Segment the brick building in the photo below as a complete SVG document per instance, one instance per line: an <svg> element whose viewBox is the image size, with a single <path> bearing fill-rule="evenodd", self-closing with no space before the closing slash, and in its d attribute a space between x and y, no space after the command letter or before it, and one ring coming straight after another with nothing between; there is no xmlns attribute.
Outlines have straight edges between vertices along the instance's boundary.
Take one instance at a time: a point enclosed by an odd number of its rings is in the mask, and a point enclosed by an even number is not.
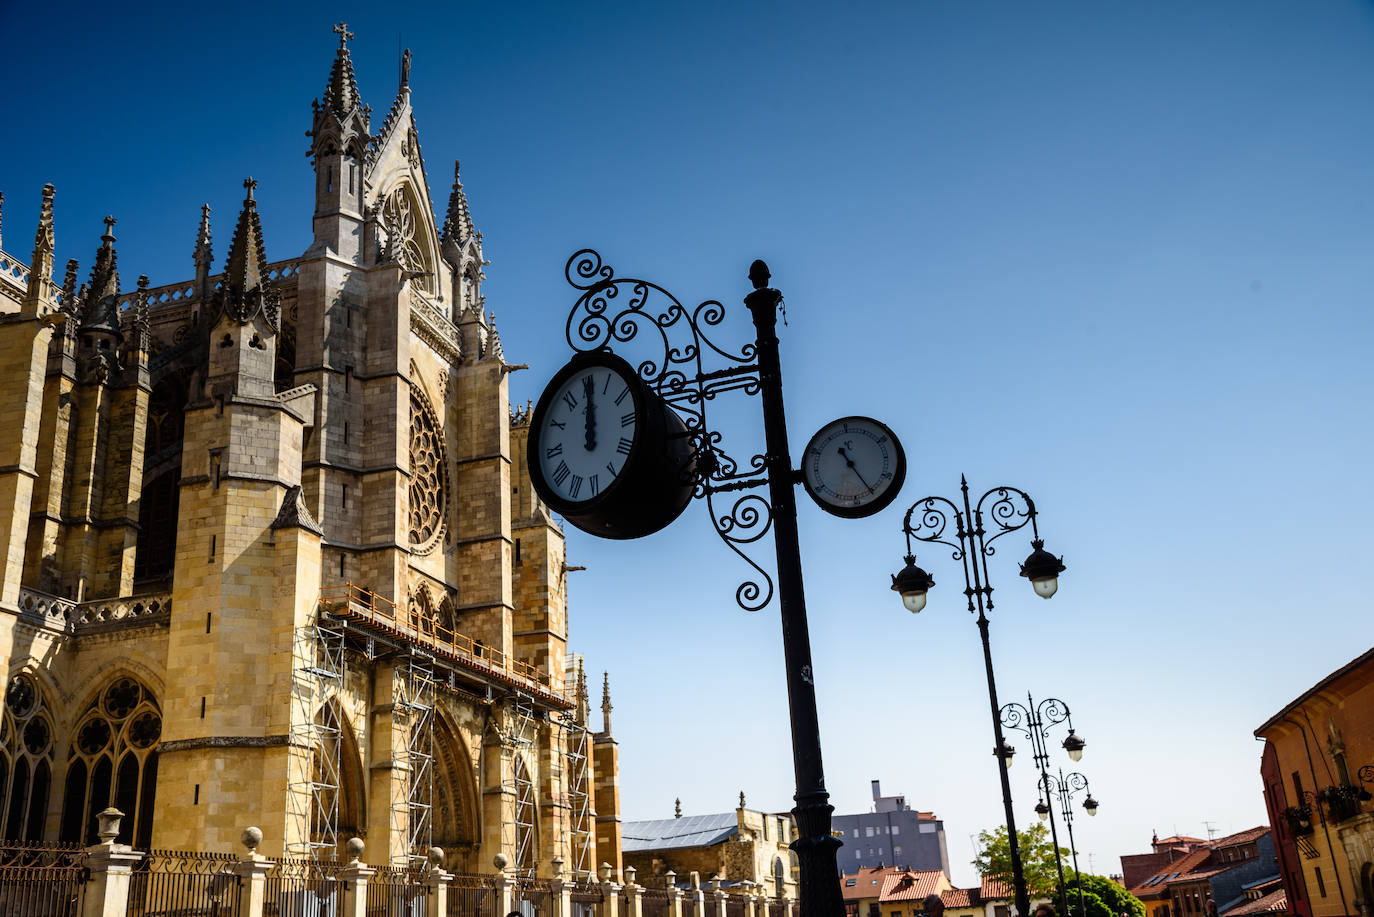
<svg viewBox="0 0 1374 917"><path fill-rule="evenodd" d="M1255 730L1256 737L1266 740L1259 767L1265 800L1276 842L1291 912L1302 917L1334 917L1370 913L1374 906L1374 819L1369 794L1374 788L1374 649L1370 649L1318 682Z"/></svg>
<svg viewBox="0 0 1374 917"><path fill-rule="evenodd" d="M1251 900L1250 889L1278 884L1280 878L1276 864L1272 833L1267 826L1259 826L1208 842L1201 842L1194 838L1171 838L1154 845L1190 849L1158 866L1155 872L1129 886L1131 892L1144 903L1148 917L1201 917L1206 914L1208 900L1216 903L1219 914L1226 915ZM1123 876L1127 867L1127 857L1123 857Z"/></svg>
<svg viewBox="0 0 1374 917"><path fill-rule="evenodd" d="M113 219L108 217L84 285L75 258L56 274L54 189L44 188L31 258L0 253L0 544L0 673L7 686L0 739L0 837L90 841L95 813L113 804L126 813L120 842L229 853L249 823L263 828L262 853L332 858L351 834L366 837L368 862L405 864L437 843L449 868L486 872L500 853L520 877L619 866L617 772L606 697L604 730L592 734L584 681L570 661L563 533L529 487L524 458L528 415L508 405L509 363L481 291L485 258L455 163L445 219L437 220L411 102L409 51L387 116L374 126L355 79L343 25L322 96L304 116L314 185L313 244L272 261L252 181L217 267L208 206L201 211L187 280L122 289Z"/></svg>

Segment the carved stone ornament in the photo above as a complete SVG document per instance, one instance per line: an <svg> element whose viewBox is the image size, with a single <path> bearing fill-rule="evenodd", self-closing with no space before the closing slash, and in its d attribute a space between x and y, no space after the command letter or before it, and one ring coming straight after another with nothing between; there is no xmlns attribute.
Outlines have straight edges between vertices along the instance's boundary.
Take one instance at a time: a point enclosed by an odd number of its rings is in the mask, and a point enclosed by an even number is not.
<svg viewBox="0 0 1374 917"><path fill-rule="evenodd" d="M434 278L418 238L417 219L410 197L403 187L394 190L384 201L381 213L381 224L387 234L386 252L407 271L414 272L412 283L423 292L432 294L434 290Z"/></svg>

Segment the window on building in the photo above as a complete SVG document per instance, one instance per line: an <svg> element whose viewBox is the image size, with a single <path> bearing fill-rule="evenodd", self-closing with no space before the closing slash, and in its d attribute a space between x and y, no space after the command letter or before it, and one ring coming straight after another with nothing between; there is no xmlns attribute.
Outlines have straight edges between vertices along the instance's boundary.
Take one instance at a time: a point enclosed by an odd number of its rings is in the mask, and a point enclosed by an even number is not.
<svg viewBox="0 0 1374 917"><path fill-rule="evenodd" d="M52 724L41 692L34 680L17 673L10 680L5 697L5 707L0 716L3 720L3 741L0 745L0 791L4 807L0 809L1 837L12 840L36 840L41 839L48 806L53 753Z"/></svg>
<svg viewBox="0 0 1374 917"><path fill-rule="evenodd" d="M859 829L854 827L853 832L853 837L858 838L859 836Z"/></svg>
<svg viewBox="0 0 1374 917"><path fill-rule="evenodd" d="M1319 892L1321 897L1326 897L1327 893L1325 888L1324 881L1320 867L1314 867L1315 877Z"/></svg>
<svg viewBox="0 0 1374 917"><path fill-rule="evenodd" d="M126 813L117 842L142 846L148 844L152 829L157 769L156 746L162 731L161 713L153 695L134 679L126 677L115 680L93 700L74 730L65 785L60 839L72 842L95 843L96 814L112 805Z"/></svg>
<svg viewBox="0 0 1374 917"><path fill-rule="evenodd" d="M865 826L865 837L874 837L874 828L871 826Z"/></svg>
<svg viewBox="0 0 1374 917"><path fill-rule="evenodd" d="M856 860L862 859L862 851L857 849L854 852ZM853 884L852 882L849 884Z"/></svg>
<svg viewBox="0 0 1374 917"><path fill-rule="evenodd" d="M1010 917L1010 910L1009 906L1003 905L994 905L994 917Z"/></svg>
<svg viewBox="0 0 1374 917"><path fill-rule="evenodd" d="M894 835L900 835L900 826L896 825L892 825L890 831L890 833Z"/></svg>
<svg viewBox="0 0 1374 917"><path fill-rule="evenodd" d="M894 858L902 856L902 847L899 845L894 845L893 852Z"/></svg>

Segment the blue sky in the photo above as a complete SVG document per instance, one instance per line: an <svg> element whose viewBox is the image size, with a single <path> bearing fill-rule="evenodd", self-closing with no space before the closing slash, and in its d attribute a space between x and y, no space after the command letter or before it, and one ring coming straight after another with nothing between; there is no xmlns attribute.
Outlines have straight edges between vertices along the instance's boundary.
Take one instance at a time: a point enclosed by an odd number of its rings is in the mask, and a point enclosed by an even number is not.
<svg viewBox="0 0 1374 917"><path fill-rule="evenodd" d="M994 560L993 650L1002 694L1064 697L1089 745L1081 766L1103 806L1077 837L1097 872L1118 872L1117 856L1146 849L1151 832L1226 833L1264 822L1253 727L1374 641L1365 573L1371 551L1369 305L1374 287L1374 108L1374 16L1368 3L955 4L413 4L403 11L354 4L109 8L58 3L0 10L9 45L0 65L11 125L0 151L5 250L27 256L42 182L56 184L58 263L78 256L86 273L107 212L115 215L125 287L147 272L155 285L188 277L200 203L211 203L221 258L248 173L256 177L269 258L293 257L308 245L311 185L304 134L334 53L333 21L348 20L360 86L378 125L396 90L399 41L414 51L413 102L440 214L456 156L491 263L485 290L509 357L532 368L512 377L512 400L533 398L568 355L562 325L574 298L561 273L570 252L593 245L621 272L655 279L686 300L740 301L750 260L765 257L789 305L781 342L793 453L828 419L857 412L886 420L905 441L911 469L898 504L866 521L839 521L802 500L800 515L829 790L841 813L865 808L870 778L944 818L956 882L971 882L969 835L1002 821L976 628L962 607L954 562L932 550L920 556L939 584L917 619L885 588L902 561L901 512L925 493L955 494L961 472L979 489L1009 482L1034 494L1048 544L1070 565L1053 602L1036 599L1014 573L1020 542ZM664 534L625 544L569 533L575 648L612 673L626 818L726 810L744 789L752 807L789 808L792 783L777 611L739 612L732 595L744 568L713 537L697 505ZM754 445L759 405L746 400L721 414L741 452ZM1020 818L1031 819L1032 773L1012 770Z"/></svg>

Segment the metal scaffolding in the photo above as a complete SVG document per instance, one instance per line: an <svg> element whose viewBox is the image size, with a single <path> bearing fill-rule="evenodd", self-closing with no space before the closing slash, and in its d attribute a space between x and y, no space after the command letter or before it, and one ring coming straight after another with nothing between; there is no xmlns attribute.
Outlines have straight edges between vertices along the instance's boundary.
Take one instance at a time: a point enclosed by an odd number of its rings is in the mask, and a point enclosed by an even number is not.
<svg viewBox="0 0 1374 917"><path fill-rule="evenodd" d="M433 732L436 692L433 659L412 645L404 657L397 661L393 679L393 720L396 728L405 730L406 744L395 762L406 774L406 793L393 804L391 812L393 836L407 838L406 848L394 854L392 866L423 868L432 841L433 775Z"/></svg>
<svg viewBox="0 0 1374 917"><path fill-rule="evenodd" d="M503 847L514 852L511 864L513 874L517 879L535 879L536 867L533 855L535 824L535 791L525 760L526 753L533 747L537 727L532 697L517 690L510 699L511 725L512 764L509 771L510 781L503 788L515 795L515 804L511 822L503 826Z"/></svg>
<svg viewBox="0 0 1374 917"><path fill-rule="evenodd" d="M569 837L571 860L571 873L575 882L594 881L594 834L591 815L591 798L589 755L589 729L572 714L563 714L558 721L563 730L566 743L567 785L570 818Z"/></svg>
<svg viewBox="0 0 1374 917"><path fill-rule="evenodd" d="M324 704L341 691L344 675L344 629L325 614L319 614L314 624L296 629L293 636L292 702L290 738L292 784L288 789L288 799L293 826L292 839L287 845L287 853L317 861L336 858L338 849L341 725L335 711Z"/></svg>

